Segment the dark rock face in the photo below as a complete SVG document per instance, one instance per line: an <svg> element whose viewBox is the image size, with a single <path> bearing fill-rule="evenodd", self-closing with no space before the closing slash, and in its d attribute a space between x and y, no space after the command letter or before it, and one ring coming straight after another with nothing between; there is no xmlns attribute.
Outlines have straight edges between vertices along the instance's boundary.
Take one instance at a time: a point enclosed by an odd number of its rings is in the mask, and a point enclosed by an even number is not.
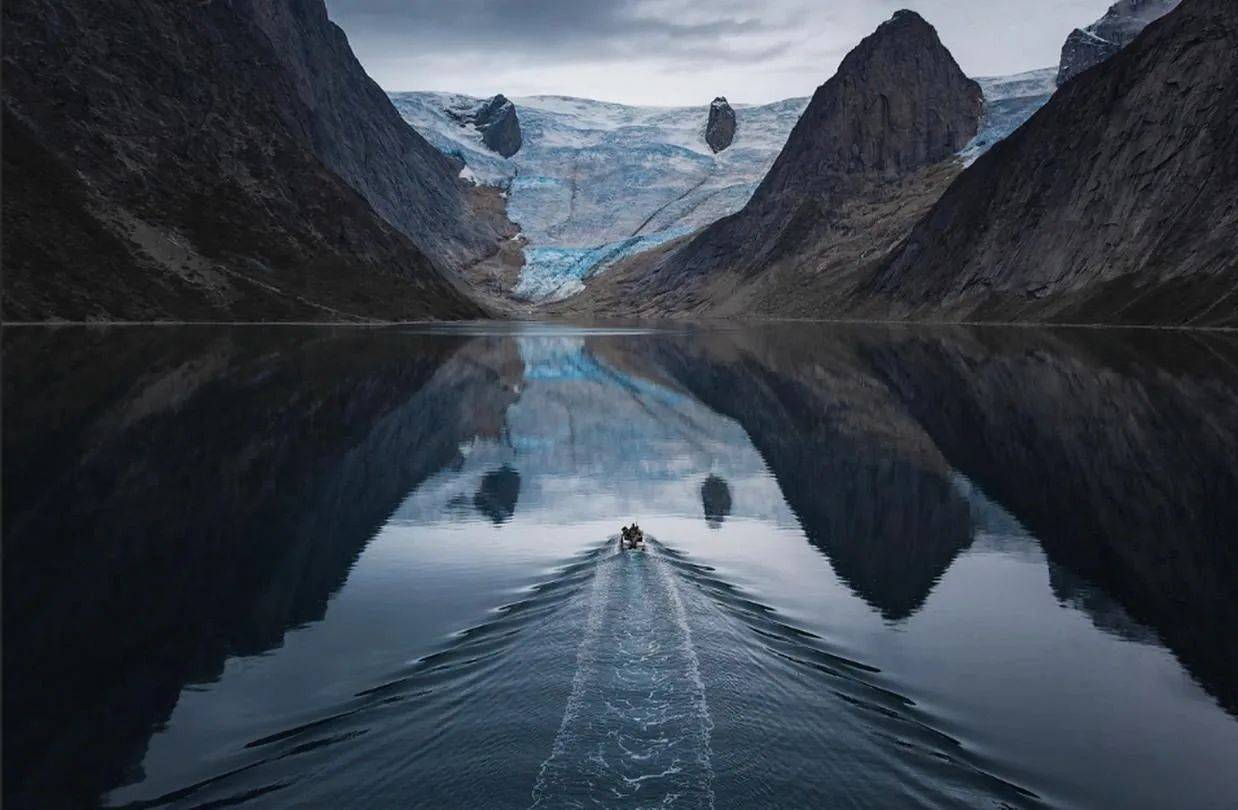
<svg viewBox="0 0 1238 810"><path fill-rule="evenodd" d="M1120 50L1121 46L1116 43L1101 38L1083 29L1076 28L1069 34L1062 48L1056 82L1059 86L1077 74L1108 59Z"/></svg>
<svg viewBox="0 0 1238 810"><path fill-rule="evenodd" d="M641 308L641 314L691 312L719 314L786 313L788 306L820 307L822 301L840 294L834 289L822 291L818 285L854 285L844 275L875 252L888 250L903 237L956 171L954 157L977 132L982 105L982 89L962 72L932 26L912 11L899 11L847 55L834 76L818 88L783 149L746 207L651 260L642 257L608 276L615 288L598 287L581 297L579 307L614 312Z"/></svg>
<svg viewBox="0 0 1238 810"><path fill-rule="evenodd" d="M351 50L344 32L329 20L323 0L282 0L253 3L254 22L266 33L303 102L311 111L313 148L327 166L359 191L382 217L415 241L436 263L454 269L493 252L502 221L479 216L456 180L461 167L432 146L404 121L383 90L366 73Z"/></svg>
<svg viewBox="0 0 1238 810"><path fill-rule="evenodd" d="M1238 326L1238 128L1238 96L1238 5L1228 0L1192 0L1148 28L1136 41L1105 63L1064 85L1029 122L962 173L862 294L864 311L895 317Z"/></svg>
<svg viewBox="0 0 1238 810"><path fill-rule="evenodd" d="M84 0L19 0L4 7L4 315L11 319L328 319L474 316L482 312L444 271L494 251L499 225L476 219L454 165L408 127L354 59L342 33L328 21L321 0L187 4L134 0L104 6Z"/></svg>
<svg viewBox="0 0 1238 810"><path fill-rule="evenodd" d="M1148 24L1177 7L1181 0L1119 0L1096 22L1084 28L1072 31L1063 45L1057 80L1059 86L1082 72L1112 56L1135 39Z"/></svg>
<svg viewBox="0 0 1238 810"><path fill-rule="evenodd" d="M912 11L898 11L845 57L835 76L819 88L748 207L762 209L788 195L827 196L838 177L867 174L904 175L951 157L968 143L977 131L982 105L980 85L965 76L930 24Z"/></svg>
<svg viewBox="0 0 1238 810"><path fill-rule="evenodd" d="M482 134L484 142L488 148L506 158L518 152L522 145L522 135L515 105L502 94L497 94L477 112L473 124Z"/></svg>
<svg viewBox="0 0 1238 810"><path fill-rule="evenodd" d="M736 116L734 111L727 101L725 97L717 97L712 101L705 131L705 140L714 153L722 151L731 145L736 131Z"/></svg>

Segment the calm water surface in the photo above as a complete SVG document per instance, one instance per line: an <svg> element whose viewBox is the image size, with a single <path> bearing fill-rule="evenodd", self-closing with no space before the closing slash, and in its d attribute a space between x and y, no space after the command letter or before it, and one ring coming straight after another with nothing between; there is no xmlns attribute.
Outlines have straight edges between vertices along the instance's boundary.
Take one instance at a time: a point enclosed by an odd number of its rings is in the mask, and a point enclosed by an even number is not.
<svg viewBox="0 0 1238 810"><path fill-rule="evenodd" d="M1238 807L1238 336L1136 332L827 327L613 329L481 324L454 328L13 328L3 331L4 793L5 807L296 806L327 807ZM645 552L618 553L612 536L633 519L655 538Z"/></svg>

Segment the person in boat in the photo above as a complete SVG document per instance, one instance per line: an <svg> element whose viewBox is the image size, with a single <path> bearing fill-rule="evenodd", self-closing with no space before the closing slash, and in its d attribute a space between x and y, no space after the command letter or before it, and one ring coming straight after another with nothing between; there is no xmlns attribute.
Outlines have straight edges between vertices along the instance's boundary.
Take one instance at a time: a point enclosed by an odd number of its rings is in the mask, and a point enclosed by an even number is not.
<svg viewBox="0 0 1238 810"><path fill-rule="evenodd" d="M634 523L630 526L623 526L621 530L620 541L620 550L640 548L643 544L643 536L638 526Z"/></svg>

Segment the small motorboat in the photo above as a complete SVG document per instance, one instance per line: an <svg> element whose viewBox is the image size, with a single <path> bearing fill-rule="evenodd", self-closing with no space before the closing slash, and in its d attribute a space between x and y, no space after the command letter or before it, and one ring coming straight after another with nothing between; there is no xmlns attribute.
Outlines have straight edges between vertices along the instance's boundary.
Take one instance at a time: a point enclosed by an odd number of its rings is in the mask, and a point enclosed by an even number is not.
<svg viewBox="0 0 1238 810"><path fill-rule="evenodd" d="M620 550L643 550L645 547L643 531L637 526L634 523L631 527L625 526L621 529L620 538Z"/></svg>

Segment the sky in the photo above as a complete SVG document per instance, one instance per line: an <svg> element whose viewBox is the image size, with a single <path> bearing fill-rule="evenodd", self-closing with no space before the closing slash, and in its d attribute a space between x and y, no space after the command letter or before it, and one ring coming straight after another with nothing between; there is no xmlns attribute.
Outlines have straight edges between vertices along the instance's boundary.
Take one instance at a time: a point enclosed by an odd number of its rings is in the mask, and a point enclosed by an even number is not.
<svg viewBox="0 0 1238 810"><path fill-rule="evenodd" d="M964 71L972 76L1003 75L1056 64L1067 33L1098 18L1113 0L327 0L329 14L344 30L366 70L385 90L447 90L476 96L558 94L635 104L700 105L721 94L733 102L760 103L810 94L832 74L845 54L898 8L913 8L933 25Z"/></svg>

